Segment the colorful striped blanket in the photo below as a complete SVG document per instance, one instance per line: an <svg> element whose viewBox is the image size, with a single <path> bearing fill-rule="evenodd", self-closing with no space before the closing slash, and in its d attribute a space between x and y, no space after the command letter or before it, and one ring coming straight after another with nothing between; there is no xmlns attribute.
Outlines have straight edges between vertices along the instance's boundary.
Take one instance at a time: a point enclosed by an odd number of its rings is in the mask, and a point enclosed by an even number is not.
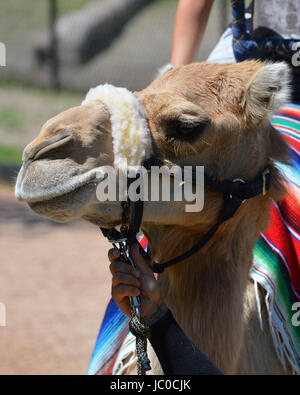
<svg viewBox="0 0 300 395"><path fill-rule="evenodd" d="M288 180L286 197L279 203L273 202L269 227L260 237L255 246L253 265L250 272L250 276L253 280L257 291L257 283L265 290L265 301L269 317L269 325L277 355L284 367L288 363L296 373L300 374L300 235L300 105L289 105L272 119L273 126L280 131L290 146L290 165L277 164ZM128 330L128 318L123 315L114 302L110 299L102 324L88 370L88 374L121 374L135 359L135 339ZM141 236L140 241L143 247L146 248L147 240ZM257 297L259 312L260 308L259 298ZM262 330L267 330L263 326L261 321Z"/></svg>
<svg viewBox="0 0 300 395"><path fill-rule="evenodd" d="M284 368L287 360L295 372L300 373L300 315L297 320L297 311L300 311L300 188L300 106L290 105L273 118L272 123L275 128L280 131L290 146L290 166L278 165L288 180L286 197L281 203L272 202L270 225L257 242L254 251L254 259L250 274L251 278L263 287L266 292L265 302L269 316L269 326L277 354Z"/></svg>

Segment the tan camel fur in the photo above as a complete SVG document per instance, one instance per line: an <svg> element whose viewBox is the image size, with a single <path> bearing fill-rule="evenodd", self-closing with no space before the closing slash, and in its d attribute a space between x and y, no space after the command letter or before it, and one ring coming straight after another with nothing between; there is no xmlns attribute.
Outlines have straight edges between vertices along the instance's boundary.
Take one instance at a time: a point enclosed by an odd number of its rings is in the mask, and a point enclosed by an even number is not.
<svg viewBox="0 0 300 395"><path fill-rule="evenodd" d="M270 125L270 117L289 100L289 70L284 63L264 64L254 60L237 64L196 63L171 70L156 79L145 90L135 93L143 107L151 134L153 151L163 159L167 165L204 165L206 173L220 180L240 178L248 180L269 165L273 174L273 184L268 193L246 201L232 219L223 224L210 242L200 251L185 261L166 270L159 278L164 300L185 332L209 357L223 373L269 374L284 373L275 353L269 330L266 313L262 311L264 330L260 330L253 284L248 275L252 260L252 251L260 232L267 227L271 199L280 200L284 194L283 180L274 164L274 160L286 162L286 145L278 132ZM98 202L95 193L97 181L92 170L100 166L113 164L113 145L111 133L110 109L98 100L63 112L46 122L37 138L24 151L24 163L17 180L16 197L25 200L34 211L56 221L67 221L80 217L95 224L108 227L120 224L121 212L120 202ZM178 255L194 245L215 222L222 205L222 194L205 188L204 209L198 213L185 212L185 202L145 202L142 228L148 239L154 260L165 261ZM154 372L159 373L159 365L153 360Z"/></svg>

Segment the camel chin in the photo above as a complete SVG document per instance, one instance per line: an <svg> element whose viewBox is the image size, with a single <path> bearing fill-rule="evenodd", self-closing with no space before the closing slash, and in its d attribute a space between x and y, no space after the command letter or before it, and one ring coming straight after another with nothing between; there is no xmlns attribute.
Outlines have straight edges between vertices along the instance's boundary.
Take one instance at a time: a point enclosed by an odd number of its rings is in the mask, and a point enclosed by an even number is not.
<svg viewBox="0 0 300 395"><path fill-rule="evenodd" d="M89 201L94 192L94 186L88 184L65 194L46 200L37 201L31 202L27 202L28 206L38 215L49 219L56 222L68 222L81 217L85 214L86 210L86 202Z"/></svg>
<svg viewBox="0 0 300 395"><path fill-rule="evenodd" d="M119 225L121 221L121 206L119 202L98 202L96 195L96 189L98 184L97 175L97 171L98 167L84 168L72 163L60 160L52 160L45 159L33 161L25 161L18 175L15 187L15 195L18 200L26 202L33 211L40 216L44 217L56 222L68 222L78 218L82 218L92 223L102 227L108 228Z"/></svg>
<svg viewBox="0 0 300 395"><path fill-rule="evenodd" d="M95 187L92 175L87 175L88 171L81 174L79 169L71 164L67 166L63 161L52 162L50 167L50 160L41 160L39 161L29 161L24 163L18 175L15 190L15 194L18 200L26 202L33 211L39 215L50 219L57 222L66 222L80 217L85 214L87 204L92 198L95 192Z"/></svg>
<svg viewBox="0 0 300 395"><path fill-rule="evenodd" d="M81 218L101 227L109 228L117 226L121 223L121 206L119 202L103 202L100 204L96 196L97 183L85 173L76 178L76 182L61 184L60 187L53 190L53 186L54 180L47 179L48 181L44 183L42 189L40 184L38 189L34 188L35 183L31 182L30 172L22 168L18 176L15 190L15 194L18 199L27 203L31 210L40 216L44 217L53 221L62 223ZM84 185L83 181L84 178L89 179ZM30 194L27 188L30 188Z"/></svg>

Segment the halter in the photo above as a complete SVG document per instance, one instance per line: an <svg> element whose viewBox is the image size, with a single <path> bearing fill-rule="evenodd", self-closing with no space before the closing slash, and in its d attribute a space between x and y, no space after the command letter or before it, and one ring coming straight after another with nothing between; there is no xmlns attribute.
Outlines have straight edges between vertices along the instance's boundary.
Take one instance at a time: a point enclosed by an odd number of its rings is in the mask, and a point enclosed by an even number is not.
<svg viewBox="0 0 300 395"><path fill-rule="evenodd" d="M161 273L167 268L183 261L190 257L203 248L214 235L222 224L234 216L240 206L247 200L261 194L265 195L270 188L272 179L270 168L266 167L253 178L246 181L240 178L236 178L233 180L218 181L204 173L204 183L207 188L223 193L223 206L218 216L218 220L200 240L191 248L180 255L166 262L162 263L155 262L151 267L154 273ZM126 253L132 264L132 262L129 256L130 252L130 248L136 240L136 236L140 229L143 213L143 201L139 200L134 202L129 199L128 202L122 202L122 207L123 211L121 231L120 232L114 228L108 229L100 228L105 237L107 237L110 242L115 243L121 241L125 243L125 247ZM163 161L155 156L152 156L143 163L146 170L151 171L151 166L163 165ZM196 184L196 167L192 166L192 183ZM129 229L126 224L126 212L129 208L130 213L129 224Z"/></svg>

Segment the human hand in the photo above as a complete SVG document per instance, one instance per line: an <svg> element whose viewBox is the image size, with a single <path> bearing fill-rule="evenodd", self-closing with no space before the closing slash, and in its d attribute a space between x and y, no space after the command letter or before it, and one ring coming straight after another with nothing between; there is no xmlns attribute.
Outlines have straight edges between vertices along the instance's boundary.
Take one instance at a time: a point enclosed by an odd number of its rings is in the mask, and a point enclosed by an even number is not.
<svg viewBox="0 0 300 395"><path fill-rule="evenodd" d="M154 276L152 271L147 264L145 260L140 253L138 244L136 243L131 248L131 257L135 265L135 268L128 264L120 261L120 253L118 249L114 248L109 250L108 255L110 262L110 270L112 274L112 297L123 313L130 318L132 315L128 296L139 296L141 308L141 316L146 317L153 314L157 309L161 298L159 286Z"/></svg>

